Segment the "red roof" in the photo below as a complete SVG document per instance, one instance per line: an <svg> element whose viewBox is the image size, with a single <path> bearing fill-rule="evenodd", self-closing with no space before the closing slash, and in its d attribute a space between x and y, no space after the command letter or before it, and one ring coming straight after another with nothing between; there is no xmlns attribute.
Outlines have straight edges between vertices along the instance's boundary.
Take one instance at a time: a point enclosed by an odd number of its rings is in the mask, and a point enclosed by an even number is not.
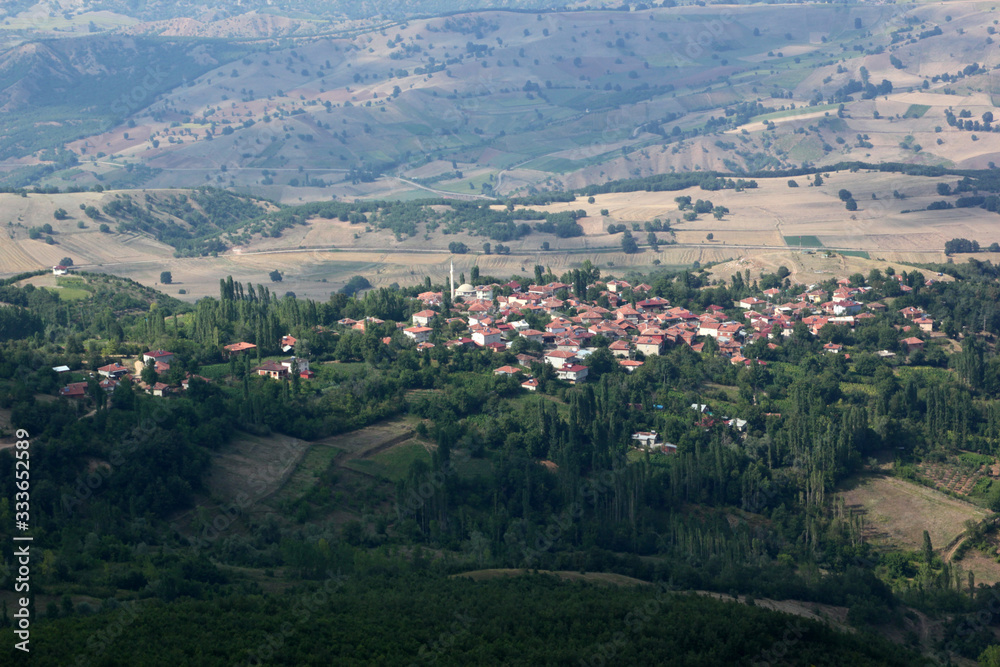
<svg viewBox="0 0 1000 667"><path fill-rule="evenodd" d="M272 362L267 362L253 369L255 371L280 372L282 373L287 372L288 369L284 366L276 362L270 361Z"/></svg>
<svg viewBox="0 0 1000 667"><path fill-rule="evenodd" d="M87 382L78 382L69 384L59 390L60 396L76 398L86 396Z"/></svg>

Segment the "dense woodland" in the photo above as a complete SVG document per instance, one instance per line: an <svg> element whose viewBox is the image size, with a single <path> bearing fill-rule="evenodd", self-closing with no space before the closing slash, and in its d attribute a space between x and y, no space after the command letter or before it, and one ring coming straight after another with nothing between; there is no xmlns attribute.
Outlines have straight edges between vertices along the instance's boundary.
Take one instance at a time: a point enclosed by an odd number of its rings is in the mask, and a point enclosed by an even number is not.
<svg viewBox="0 0 1000 667"><path fill-rule="evenodd" d="M430 651L444 664L532 664L593 659L605 650L627 663L641 658L695 665L750 662L797 622L804 630L789 658L795 664L919 664L916 639L890 647L874 633L905 626L913 608L947 622L937 651L975 658L995 640L987 623L970 632L962 619L989 604L994 593L933 553L875 550L864 537L862 522L834 500L837 488L888 455L900 477L914 477L914 465L964 452L993 459L1000 436L1000 360L993 344L1000 331L997 267L974 261L937 267L957 279L928 285L922 271L850 277L873 288L864 298L892 300L890 312L852 329L828 325L815 337L802 325L774 348L755 342L744 353L767 364L736 367L709 346L701 354L677 345L627 375L601 342L588 360L591 382L568 386L542 364L532 369L542 384L538 395L525 395L517 382L490 372L537 345L519 339L507 353L437 347L418 353L394 325L425 306L411 297L435 285L331 295L325 303L277 296L266 286L220 280L219 296L188 305L108 276L80 275L95 297L82 302L64 302L46 290L0 284L0 369L0 406L32 439L32 516L35 538L36 652L40 664L65 664L72 646L86 646L89 664L116 664L148 645L152 664L217 664L222 655L252 660L259 640L281 633L281 646L262 664L407 664ZM213 456L242 434L283 434L312 441L394 418L412 418L433 452L395 479L348 476L331 464L306 494L267 511L252 506L212 539L199 539L224 503L205 491ZM195 373L188 391L168 398L151 397L124 383L107 396L94 382L85 401L53 400L63 383L52 367L90 368L150 349L175 352L167 382ZM718 282L701 270L643 276L656 295L696 311L721 303L734 318L733 302L772 285L793 296L803 289L780 274ZM843 606L860 634L851 639L828 628L746 606L680 595L694 589ZM533 576L479 584L447 576L485 567L623 574L661 587L603 589ZM898 341L904 306L919 307L937 319L962 351L935 344L906 356ZM295 351L320 370L315 380L274 381L251 374L259 360L280 355L279 340L288 332L300 340ZM591 283L606 276L590 265L557 277L537 266L536 281L562 280L580 295L601 300ZM332 580L337 589L284 632L279 611ZM0 453L0 531L11 527L14 459L9 450ZM677 455L644 454L629 449L636 430L656 430L678 447ZM984 507L1000 511L1000 483L987 480L970 497ZM742 433L689 407L700 403L748 422ZM256 356L226 359L221 347L236 340L258 344ZM442 316L434 319L432 340L441 344L458 333ZM983 524L968 548L990 549L992 527ZM368 317L386 320L357 332L336 322ZM852 359L822 352L827 341L849 345ZM95 461L105 466L95 489L86 486ZM12 542L0 540L5 562L12 563ZM11 653L10 629L0 631L4 652ZM629 612L648 609L641 624ZM455 613L474 619L455 626Z"/></svg>

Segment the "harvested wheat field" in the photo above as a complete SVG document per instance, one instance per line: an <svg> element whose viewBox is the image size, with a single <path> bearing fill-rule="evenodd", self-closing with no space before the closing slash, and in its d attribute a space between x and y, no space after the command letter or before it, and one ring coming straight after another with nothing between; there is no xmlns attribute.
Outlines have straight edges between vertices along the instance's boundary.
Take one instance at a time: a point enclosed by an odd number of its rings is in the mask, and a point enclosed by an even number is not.
<svg viewBox="0 0 1000 667"><path fill-rule="evenodd" d="M964 532L964 522L970 519L979 521L989 515L988 511L966 502L957 500L934 490L896 478L879 476L862 476L854 480L847 490L839 492L847 508L864 517L866 538L878 544L909 550L918 549L922 544L922 532L927 529L935 549L942 550Z"/></svg>

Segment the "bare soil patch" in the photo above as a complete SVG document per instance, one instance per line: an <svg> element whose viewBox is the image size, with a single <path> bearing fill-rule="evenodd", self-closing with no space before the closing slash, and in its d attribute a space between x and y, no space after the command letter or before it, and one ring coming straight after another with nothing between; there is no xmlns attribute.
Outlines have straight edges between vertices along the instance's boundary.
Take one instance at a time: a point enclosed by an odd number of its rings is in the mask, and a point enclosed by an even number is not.
<svg viewBox="0 0 1000 667"><path fill-rule="evenodd" d="M853 512L864 515L865 521L864 536L876 543L903 549L918 549L922 544L922 532L927 529L933 545L940 549L953 542L964 530L965 520L979 521L991 514L986 510L947 496L935 490L892 477L876 476L864 476L855 479L851 487L840 493L847 507Z"/></svg>
<svg viewBox="0 0 1000 667"><path fill-rule="evenodd" d="M256 502L278 490L291 475L310 446L309 442L282 435L260 436L243 434L213 455L210 470L205 479L206 486L211 494L225 501L233 502L239 494L248 494L252 502Z"/></svg>
<svg viewBox="0 0 1000 667"><path fill-rule="evenodd" d="M484 581L506 577L521 576L531 573L535 573L555 576L566 581L583 581L602 585L617 586L653 586L651 582L613 573L584 573L569 571L532 570L512 568L502 568L500 569L487 569L467 572L451 575L453 578L458 577L470 578L476 581Z"/></svg>

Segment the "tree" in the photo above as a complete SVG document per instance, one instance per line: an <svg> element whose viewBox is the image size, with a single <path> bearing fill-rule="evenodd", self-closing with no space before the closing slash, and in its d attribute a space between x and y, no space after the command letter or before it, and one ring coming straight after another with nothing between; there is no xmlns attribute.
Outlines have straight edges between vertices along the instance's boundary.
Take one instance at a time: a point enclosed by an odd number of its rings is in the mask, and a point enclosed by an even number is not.
<svg viewBox="0 0 1000 667"><path fill-rule="evenodd" d="M978 657L977 663L981 667L1000 667L1000 645L989 645Z"/></svg>
<svg viewBox="0 0 1000 667"><path fill-rule="evenodd" d="M66 267L70 267L73 265L73 261L71 257L65 257L60 260L59 264Z"/></svg>
<svg viewBox="0 0 1000 667"><path fill-rule="evenodd" d="M172 284L172 275L170 271L162 271L160 275L160 282L163 284Z"/></svg>
<svg viewBox="0 0 1000 667"><path fill-rule="evenodd" d="M489 255L491 254L491 249L492 251L491 245L488 241L483 244L483 250L484 254Z"/></svg>
<svg viewBox="0 0 1000 667"><path fill-rule="evenodd" d="M283 276L279 270L275 269L269 273L269 277L272 282L280 282L283 280Z"/></svg>
<svg viewBox="0 0 1000 667"><path fill-rule="evenodd" d="M655 232L650 231L647 236L647 242L655 252L658 250L658 240Z"/></svg>
<svg viewBox="0 0 1000 667"><path fill-rule="evenodd" d="M714 234L710 232L706 235L706 239L711 242L714 238Z"/></svg>
<svg viewBox="0 0 1000 667"><path fill-rule="evenodd" d="M110 228L108 224L104 223L102 223L99 227L99 231L102 233L110 233Z"/></svg>
<svg viewBox="0 0 1000 667"><path fill-rule="evenodd" d="M155 369L155 362L149 362L144 365L140 376L142 380L146 385L151 386L157 383L159 379L157 371Z"/></svg>
<svg viewBox="0 0 1000 667"><path fill-rule="evenodd" d="M838 193L838 197L845 202L853 198L852 194L849 190L845 189L840 189Z"/></svg>
<svg viewBox="0 0 1000 667"><path fill-rule="evenodd" d="M632 235L631 231L626 230L623 234L621 242L622 250L627 254L634 254L639 252L638 244L637 243Z"/></svg>
<svg viewBox="0 0 1000 667"><path fill-rule="evenodd" d="M927 530L924 530L922 535L923 541L922 551L924 562L930 564L933 559L933 549L931 539Z"/></svg>
<svg viewBox="0 0 1000 667"><path fill-rule="evenodd" d="M820 186L824 183L823 179L821 175L817 173L814 178L813 183L814 186Z"/></svg>
<svg viewBox="0 0 1000 667"><path fill-rule="evenodd" d="M66 210L62 208L57 208L54 212L54 218L58 220L63 220L67 218L68 214Z"/></svg>
<svg viewBox="0 0 1000 667"><path fill-rule="evenodd" d="M846 200L845 206L848 211L856 211L858 208L857 202L853 199Z"/></svg>
<svg viewBox="0 0 1000 667"><path fill-rule="evenodd" d="M361 290L367 289L372 286L366 277L359 275L355 275L338 291L341 293L350 296L352 296ZM445 296L448 296L448 291L445 289Z"/></svg>
<svg viewBox="0 0 1000 667"><path fill-rule="evenodd" d="M951 194L951 188L949 184L945 183L938 183L936 187L938 194L942 196L947 196Z"/></svg>

